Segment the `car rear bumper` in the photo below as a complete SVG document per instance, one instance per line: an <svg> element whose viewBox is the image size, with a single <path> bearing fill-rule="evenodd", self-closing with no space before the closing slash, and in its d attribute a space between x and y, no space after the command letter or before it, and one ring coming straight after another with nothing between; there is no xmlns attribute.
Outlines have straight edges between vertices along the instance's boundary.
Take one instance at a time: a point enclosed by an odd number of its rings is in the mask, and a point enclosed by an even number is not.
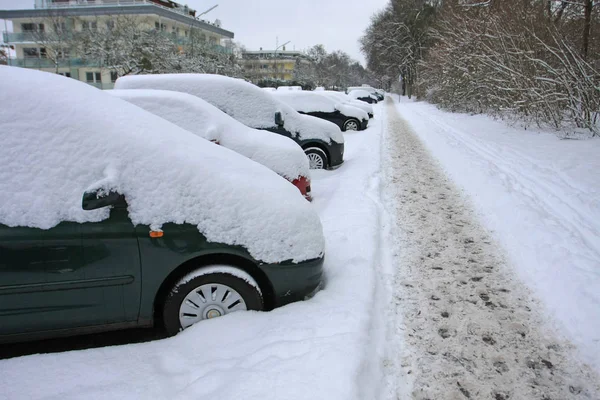
<svg viewBox="0 0 600 400"><path fill-rule="evenodd" d="M343 163L344 149L344 143L337 143L332 141L328 147L329 153L329 169L335 169L339 167Z"/></svg>
<svg viewBox="0 0 600 400"><path fill-rule="evenodd" d="M294 302L302 300L308 297L312 297L322 286L324 257L295 264L271 264L260 266L271 282L274 292L274 307L279 307Z"/></svg>

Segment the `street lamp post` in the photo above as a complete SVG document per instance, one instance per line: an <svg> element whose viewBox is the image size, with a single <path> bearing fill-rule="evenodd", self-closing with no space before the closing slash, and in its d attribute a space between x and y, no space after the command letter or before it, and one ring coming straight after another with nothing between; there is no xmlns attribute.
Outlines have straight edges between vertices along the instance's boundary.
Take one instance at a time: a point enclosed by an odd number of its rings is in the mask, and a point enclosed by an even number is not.
<svg viewBox="0 0 600 400"><path fill-rule="evenodd" d="M278 49L283 47L290 43L292 41L288 41L281 45L276 47L274 52L275 64L275 68L276 74L278 73L277 68L277 51Z"/></svg>

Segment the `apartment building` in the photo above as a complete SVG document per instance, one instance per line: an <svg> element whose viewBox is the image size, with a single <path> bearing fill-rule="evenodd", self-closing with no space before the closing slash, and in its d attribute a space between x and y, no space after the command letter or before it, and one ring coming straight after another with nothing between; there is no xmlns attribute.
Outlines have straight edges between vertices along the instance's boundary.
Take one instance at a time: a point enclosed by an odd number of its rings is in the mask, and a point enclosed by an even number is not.
<svg viewBox="0 0 600 400"><path fill-rule="evenodd" d="M225 40L234 38L234 33L220 27L220 23L211 23L196 16L197 12L187 6L168 0L35 0L34 9L10 10L0 10L0 19L11 21L13 28L12 32L4 31L3 36L4 44L13 47L17 56L8 60L9 65L58 73L90 84L103 89L112 89L117 78L117 73L96 61L79 57L66 43L63 49L58 42L63 38L81 31L93 32L111 29L117 21L127 17L127 21L134 21L143 29L160 31L172 39L175 45L187 44L193 35L194 40L201 40L212 46L216 52L231 52L225 45ZM53 57L48 56L51 48Z"/></svg>
<svg viewBox="0 0 600 400"><path fill-rule="evenodd" d="M265 79L271 79L283 81L291 81L294 77L294 71L298 63L309 63L304 54L298 51L287 51L284 46L282 50L263 50L262 48L258 51L246 51L242 52L242 66L245 76L255 82Z"/></svg>

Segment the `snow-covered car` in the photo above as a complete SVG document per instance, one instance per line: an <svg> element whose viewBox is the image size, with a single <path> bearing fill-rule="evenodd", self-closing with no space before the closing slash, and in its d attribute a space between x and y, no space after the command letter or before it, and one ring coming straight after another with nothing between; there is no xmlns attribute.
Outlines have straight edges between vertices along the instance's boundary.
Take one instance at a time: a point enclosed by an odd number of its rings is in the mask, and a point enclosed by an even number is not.
<svg viewBox="0 0 600 400"><path fill-rule="evenodd" d="M288 91L286 92L273 92L272 95L283 102L286 103L301 114L305 114L332 122L339 126L342 131L357 131L367 129L369 117L365 111L353 106L319 94L311 91Z"/></svg>
<svg viewBox="0 0 600 400"><path fill-rule="evenodd" d="M276 91L301 91L303 90L301 86L281 86L277 87Z"/></svg>
<svg viewBox="0 0 600 400"><path fill-rule="evenodd" d="M261 88L264 90L270 92L276 91L277 89L273 87L263 87L265 88Z"/></svg>
<svg viewBox="0 0 600 400"><path fill-rule="evenodd" d="M351 99L362 101L371 104L376 103L374 104L378 103L378 101L377 97L373 95L369 92L365 90L361 89L357 89L349 92L348 95Z"/></svg>
<svg viewBox="0 0 600 400"><path fill-rule="evenodd" d="M307 199L311 198L309 163L303 151L295 142L288 138L268 132L247 127L200 98L186 93L162 90L139 89L135 90L112 90L107 93L127 101L175 124L205 139L215 142L271 169L294 184Z"/></svg>
<svg viewBox="0 0 600 400"><path fill-rule="evenodd" d="M350 98L349 96L341 92L333 91L329 91L324 90L320 91L316 91L316 93L323 95L336 100L345 104L349 104L350 105L361 109L366 112L370 118L374 118L374 113L372 105L361 101Z"/></svg>
<svg viewBox="0 0 600 400"><path fill-rule="evenodd" d="M324 239L320 220L311 204L298 195L297 189L271 170L228 149L205 140L157 116L81 82L50 73L0 65L0 277L0 341L15 341L69 334L163 324L171 335L197 322L241 310L266 310L305 298L320 287L324 249ZM69 100L57 102L57 95Z"/></svg>
<svg viewBox="0 0 600 400"><path fill-rule="evenodd" d="M177 91L194 95L205 100L240 122L252 128L266 130L292 138L302 147L310 162L310 168L319 169L331 169L339 167L343 163L344 143L343 134L336 125L318 118L300 114L291 107L277 99L269 93L252 84L242 80L218 75L204 74L165 74L161 75L138 75L121 77L116 82L115 89L156 89Z"/></svg>
<svg viewBox="0 0 600 400"><path fill-rule="evenodd" d="M348 94L352 91L357 90L364 90L370 93L377 101L381 101L384 100L385 94L385 92L381 90L376 89L370 86L361 86L359 87L348 87L346 91L347 95Z"/></svg>

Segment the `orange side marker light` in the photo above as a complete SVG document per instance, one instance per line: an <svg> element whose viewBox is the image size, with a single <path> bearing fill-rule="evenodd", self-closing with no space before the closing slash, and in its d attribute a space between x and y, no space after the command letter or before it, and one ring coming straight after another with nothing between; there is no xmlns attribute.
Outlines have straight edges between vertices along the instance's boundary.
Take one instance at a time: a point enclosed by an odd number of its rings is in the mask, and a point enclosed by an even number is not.
<svg viewBox="0 0 600 400"><path fill-rule="evenodd" d="M163 237L164 233L163 231L150 231L149 236L152 238L159 238Z"/></svg>

